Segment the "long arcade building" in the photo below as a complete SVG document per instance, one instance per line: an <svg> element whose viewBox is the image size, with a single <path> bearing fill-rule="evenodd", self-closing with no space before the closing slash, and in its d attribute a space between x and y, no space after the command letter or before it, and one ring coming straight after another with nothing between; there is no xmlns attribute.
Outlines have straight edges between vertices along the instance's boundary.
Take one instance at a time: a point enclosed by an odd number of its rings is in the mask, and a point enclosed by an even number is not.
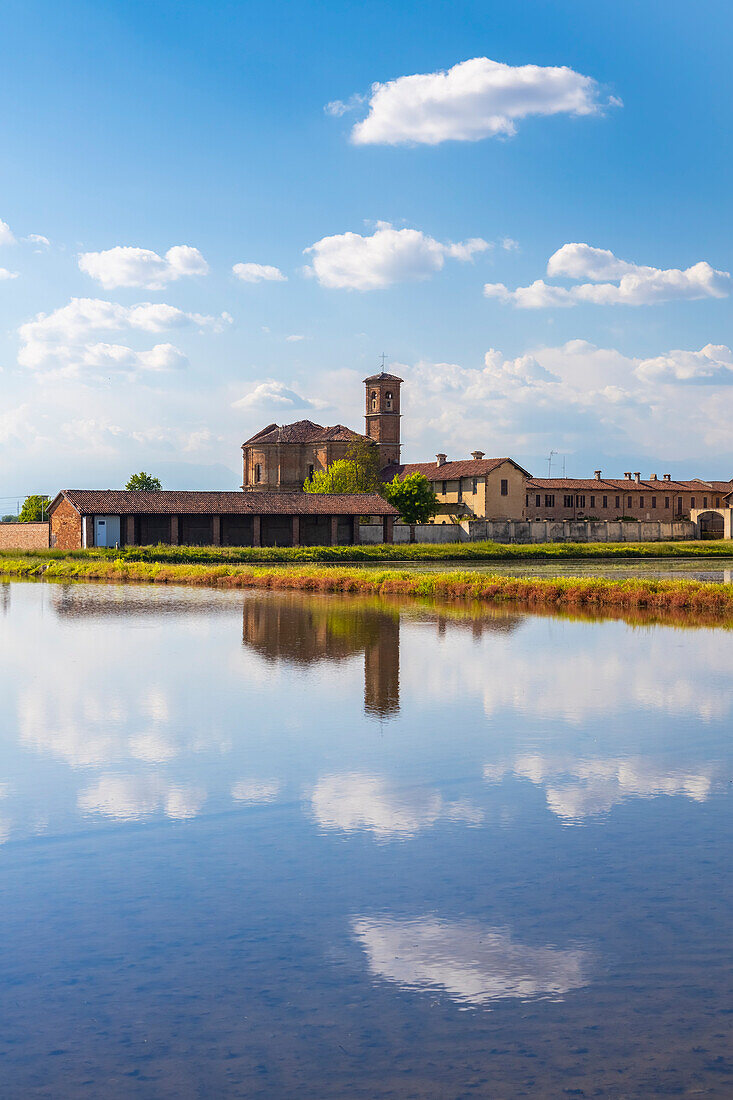
<svg viewBox="0 0 733 1100"><path fill-rule="evenodd" d="M396 509L378 494L314 495L303 493L244 493L240 491L170 491L142 492L119 490L62 490L49 505L51 546L63 550L152 544L246 546L350 545L359 542L360 517L369 516L382 522L384 542L392 542Z"/></svg>

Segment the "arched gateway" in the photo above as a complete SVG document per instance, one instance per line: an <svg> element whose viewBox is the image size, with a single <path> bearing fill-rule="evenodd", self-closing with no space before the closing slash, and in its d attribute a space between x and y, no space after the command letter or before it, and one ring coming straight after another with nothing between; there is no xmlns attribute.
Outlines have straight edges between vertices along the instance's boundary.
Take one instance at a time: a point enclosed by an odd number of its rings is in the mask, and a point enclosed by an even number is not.
<svg viewBox="0 0 733 1100"><path fill-rule="evenodd" d="M729 539L733 538L733 508L728 507L724 508L702 509L690 509L690 520L696 524L698 537L702 539L711 539L722 538Z"/></svg>

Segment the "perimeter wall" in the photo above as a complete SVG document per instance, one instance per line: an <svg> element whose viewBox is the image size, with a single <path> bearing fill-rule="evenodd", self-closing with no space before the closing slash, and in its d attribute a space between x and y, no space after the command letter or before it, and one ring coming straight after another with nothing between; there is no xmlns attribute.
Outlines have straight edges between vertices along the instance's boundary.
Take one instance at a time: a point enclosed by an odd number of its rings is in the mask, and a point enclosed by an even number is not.
<svg viewBox="0 0 733 1100"><path fill-rule="evenodd" d="M642 542L695 540L699 537L696 523L689 521L666 522L656 521L564 521L472 520L454 524L428 524L415 526L415 541L421 543L444 543L488 540L503 543L585 542ZM364 543L378 543L382 541L382 526L370 524L360 526L360 540ZM410 541L410 527L404 524L394 524L394 543L405 543Z"/></svg>
<svg viewBox="0 0 733 1100"><path fill-rule="evenodd" d="M17 550L48 549L50 545L50 522L38 522L36 523L0 523L0 550Z"/></svg>

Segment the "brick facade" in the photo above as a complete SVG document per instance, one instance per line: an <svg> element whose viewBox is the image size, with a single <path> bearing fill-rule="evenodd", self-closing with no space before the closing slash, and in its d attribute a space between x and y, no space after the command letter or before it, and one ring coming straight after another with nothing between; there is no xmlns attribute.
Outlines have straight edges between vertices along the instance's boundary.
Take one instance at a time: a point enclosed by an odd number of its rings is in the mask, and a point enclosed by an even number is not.
<svg viewBox="0 0 733 1100"><path fill-rule="evenodd" d="M0 523L0 550L37 550L48 549L50 544L50 526L48 522L40 522L36 523Z"/></svg>
<svg viewBox="0 0 733 1100"><path fill-rule="evenodd" d="M62 499L53 511L51 518L51 546L56 549L69 550L82 548L82 519L79 513L68 500Z"/></svg>

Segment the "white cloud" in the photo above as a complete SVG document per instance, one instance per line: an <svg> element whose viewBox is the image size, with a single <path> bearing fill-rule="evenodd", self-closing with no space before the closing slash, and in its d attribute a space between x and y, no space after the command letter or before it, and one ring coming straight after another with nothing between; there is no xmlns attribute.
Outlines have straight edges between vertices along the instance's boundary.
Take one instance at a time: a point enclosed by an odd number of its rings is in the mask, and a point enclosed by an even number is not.
<svg viewBox="0 0 733 1100"><path fill-rule="evenodd" d="M502 248L506 251L519 251L520 246L518 242L510 237L503 237L500 242Z"/></svg>
<svg viewBox="0 0 733 1100"><path fill-rule="evenodd" d="M516 941L509 930L487 926L475 921L451 921L429 916L415 919L379 918L357 918L352 921L353 933L366 953L369 969L374 976L394 983L404 990L414 992L430 990L444 992L461 1006L480 1007L502 998L556 997L589 984L592 961L589 951L578 949L563 949L553 946L533 946Z"/></svg>
<svg viewBox="0 0 733 1100"><path fill-rule="evenodd" d="M322 401L308 399L302 396L285 384L274 380L267 380L258 384L247 394L232 403L232 408L245 409L260 409L270 407L285 409L315 409L324 407L326 403Z"/></svg>
<svg viewBox="0 0 733 1100"><path fill-rule="evenodd" d="M11 245L16 243L16 239L8 224L1 219L0 220L0 246L5 245Z"/></svg>
<svg viewBox="0 0 733 1100"><path fill-rule="evenodd" d="M5 268L0 268L0 281L10 280L14 279L18 277L18 272L12 272Z"/></svg>
<svg viewBox="0 0 733 1100"><path fill-rule="evenodd" d="M273 281L280 282L287 281L287 278L277 266L257 264L259 263L238 263L233 266L232 270L236 277L244 282L255 283L263 281Z"/></svg>
<svg viewBox="0 0 733 1100"><path fill-rule="evenodd" d="M286 342L299 342L304 340L305 336L302 334L291 334L286 337Z"/></svg>
<svg viewBox="0 0 733 1100"><path fill-rule="evenodd" d="M538 347L522 357L507 358L495 350L488 351L482 367L465 367L459 364L421 361L413 365L393 362L393 370L409 381L404 389L404 409L412 452L433 453L437 448L466 457L475 446L495 454L545 454L550 450L597 452L600 438L607 453L632 453L658 456L670 453L669 423L675 423L675 452L696 459L706 453L719 464L723 453L733 458L729 427L733 414L733 352L726 345L707 345L699 350L675 350L650 358L627 356L616 349L598 347L580 339L557 346ZM689 385L699 388L697 400L689 402ZM491 423L491 439L486 436L486 424Z"/></svg>
<svg viewBox="0 0 733 1100"><path fill-rule="evenodd" d="M567 67L513 66L480 57L457 64L447 71L404 76L391 81L372 85L368 116L352 128L351 139L355 144L436 144L448 140L474 141L493 136L510 136L516 134L516 121L532 115L546 116L561 113L578 116L596 114L602 110L598 86L594 80ZM342 114L348 105L335 101L329 114Z"/></svg>
<svg viewBox="0 0 733 1100"><path fill-rule="evenodd" d="M315 818L321 827L345 832L370 831L381 839L407 839L432 826L441 818L477 825L483 818L482 810L465 801L445 802L440 793L434 790L418 788L405 790L395 788L384 777L355 773L327 776L319 780L312 793L311 804Z"/></svg>
<svg viewBox="0 0 733 1100"><path fill-rule="evenodd" d="M42 313L19 327L20 346L17 363L36 372L53 372L79 376L112 370L126 372L139 370L158 371L177 369L185 365L187 360L184 354L171 343L162 343L143 351L136 351L129 347L90 339L96 334L120 331L154 333L194 326L218 330L232 319L224 313L219 318L189 313L164 303L142 303L128 307L106 300L73 298L67 305L47 314Z"/></svg>
<svg viewBox="0 0 733 1100"><path fill-rule="evenodd" d="M547 266L547 276L592 280L569 288L548 284L541 278L527 286L510 290L503 283L485 284L484 295L526 309L573 306L579 303L641 305L655 304L662 302L726 297L730 292L730 273L715 269L705 261L699 262L686 269L661 269L634 264L617 258L612 252L579 243L571 243L563 246L551 256Z"/></svg>
<svg viewBox="0 0 733 1100"><path fill-rule="evenodd" d="M347 101L335 100L328 103L324 108L324 112L332 117L340 117L346 113L356 109L367 101L367 97L358 93L354 93Z"/></svg>
<svg viewBox="0 0 733 1100"><path fill-rule="evenodd" d="M380 222L371 237L350 232L323 238L304 251L313 255L312 265L305 270L316 277L321 285L326 287L365 290L380 289L400 281L425 279L443 268L446 256L466 262L477 253L485 251L492 246L478 237L464 242L443 244L418 230L410 229L395 230L390 223Z"/></svg>
<svg viewBox="0 0 733 1100"><path fill-rule="evenodd" d="M691 384L733 384L733 352L725 345L715 345L709 344L697 351L673 350L661 356L641 360L636 368L636 374L641 380L651 382L679 382Z"/></svg>
<svg viewBox="0 0 733 1100"><path fill-rule="evenodd" d="M82 253L78 259L79 268L108 289L118 287L139 287L149 289L161 289L169 283L186 276L205 275L209 270L208 265L198 249L190 246L181 245L170 248L163 257L150 250L129 246L117 246L105 251Z"/></svg>
<svg viewBox="0 0 733 1100"><path fill-rule="evenodd" d="M46 236L38 234L30 234L23 240L29 243L35 244L40 247L36 251L40 251L44 248L50 247L50 241Z"/></svg>

